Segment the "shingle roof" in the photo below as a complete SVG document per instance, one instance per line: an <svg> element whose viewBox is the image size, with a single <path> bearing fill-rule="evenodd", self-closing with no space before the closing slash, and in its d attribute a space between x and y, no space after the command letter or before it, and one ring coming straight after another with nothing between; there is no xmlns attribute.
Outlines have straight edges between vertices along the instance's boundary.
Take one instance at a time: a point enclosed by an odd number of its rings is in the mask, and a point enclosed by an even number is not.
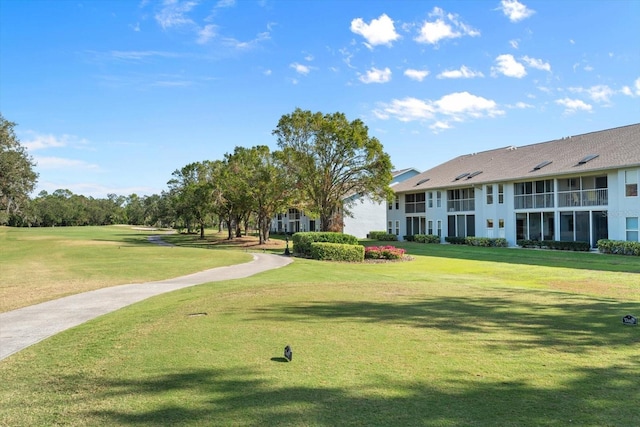
<svg viewBox="0 0 640 427"><path fill-rule="evenodd" d="M460 156L426 171L394 186L394 192L405 192L438 188L457 187L482 183L537 179L553 176L578 174L603 170L640 166L640 123L621 127L568 137L552 141L517 147L512 146ZM597 156L587 160L592 154Z"/></svg>

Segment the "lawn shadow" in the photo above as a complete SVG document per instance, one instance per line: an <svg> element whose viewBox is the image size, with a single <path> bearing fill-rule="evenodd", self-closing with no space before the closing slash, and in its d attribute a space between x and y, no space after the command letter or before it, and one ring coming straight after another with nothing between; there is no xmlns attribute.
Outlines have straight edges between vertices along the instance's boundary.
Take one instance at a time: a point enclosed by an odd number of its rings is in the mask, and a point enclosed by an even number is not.
<svg viewBox="0 0 640 427"><path fill-rule="evenodd" d="M81 416L89 423L108 425L283 425L348 426L354 425L383 426L469 425L480 426L511 425L638 425L637 398L640 383L623 367L589 368L576 370L573 382L543 388L517 381L479 380L475 378L464 379L449 392L439 390L424 382L400 381L394 378L371 378L371 382L355 389L332 386L330 380L323 387L301 386L266 378L260 371L248 369L200 369L173 371L167 366L167 373L136 380L99 376L94 377L78 376L62 378L59 384L73 384L89 396L90 401L84 403ZM65 391L73 401L77 389Z"/></svg>
<svg viewBox="0 0 640 427"><path fill-rule="evenodd" d="M375 323L442 330L452 334L492 334L509 332L510 339L506 341L492 341L486 345L506 350L542 346L564 352L575 353L593 350L594 346L640 345L640 336L634 328L623 325L622 319L626 314L640 313L640 303L629 303L603 299L597 300L569 294L540 291L537 295L545 298L530 301L531 291L517 290L500 290L501 296L443 297L397 301L313 301L298 305L276 305L255 309L256 320L268 322L307 322L321 320Z"/></svg>

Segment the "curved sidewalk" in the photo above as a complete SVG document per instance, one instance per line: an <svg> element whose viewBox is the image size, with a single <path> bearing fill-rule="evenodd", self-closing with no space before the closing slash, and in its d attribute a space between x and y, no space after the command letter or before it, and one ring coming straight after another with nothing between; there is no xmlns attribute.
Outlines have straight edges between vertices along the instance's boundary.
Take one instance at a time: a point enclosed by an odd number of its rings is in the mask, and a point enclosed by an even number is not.
<svg viewBox="0 0 640 427"><path fill-rule="evenodd" d="M191 286L210 282L243 278L265 271L285 266L293 260L285 256L262 253L253 253L253 261L247 263L216 268L176 278L148 283L120 285L77 294L0 314L0 360L55 334L78 325L102 315L159 294Z"/></svg>

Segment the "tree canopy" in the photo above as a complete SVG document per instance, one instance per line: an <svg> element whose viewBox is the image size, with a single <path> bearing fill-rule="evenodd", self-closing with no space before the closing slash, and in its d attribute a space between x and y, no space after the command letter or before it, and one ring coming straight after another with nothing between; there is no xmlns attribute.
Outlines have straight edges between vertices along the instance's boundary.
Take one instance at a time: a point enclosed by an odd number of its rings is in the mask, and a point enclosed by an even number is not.
<svg viewBox="0 0 640 427"><path fill-rule="evenodd" d="M0 223L5 223L10 215L20 211L29 201L29 195L33 190L37 181L38 174L34 170L35 165L32 159L26 151L25 147L21 145L14 132L15 123L8 121L0 113L0 209L4 214L4 221L0 215Z"/></svg>
<svg viewBox="0 0 640 427"><path fill-rule="evenodd" d="M293 113L282 116L276 128L273 132L282 151L282 158L288 173L296 179L297 195L306 211L319 217L322 232L336 228L336 218L341 213L350 215L350 209L356 201L355 195L366 195L376 201L384 201L390 197L390 189L392 165L389 155L385 153L379 139L368 136L368 129L360 119L349 121L343 113L323 114L319 112L304 111L298 108Z"/></svg>

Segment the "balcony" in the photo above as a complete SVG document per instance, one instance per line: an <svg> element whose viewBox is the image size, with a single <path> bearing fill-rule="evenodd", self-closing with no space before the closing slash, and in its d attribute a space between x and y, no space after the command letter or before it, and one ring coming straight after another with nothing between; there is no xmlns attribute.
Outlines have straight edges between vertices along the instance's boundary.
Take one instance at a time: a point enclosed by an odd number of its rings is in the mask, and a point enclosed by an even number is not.
<svg viewBox="0 0 640 427"><path fill-rule="evenodd" d="M554 197L553 193L541 193L537 194L514 195L514 209L537 209L554 207Z"/></svg>
<svg viewBox="0 0 640 427"><path fill-rule="evenodd" d="M449 200L447 203L447 208L449 212L471 211L475 211L475 199L461 199L457 200Z"/></svg>
<svg viewBox="0 0 640 427"><path fill-rule="evenodd" d="M608 189L593 189L573 191L562 191L558 192L558 207L577 207L600 206L604 206L608 205Z"/></svg>

